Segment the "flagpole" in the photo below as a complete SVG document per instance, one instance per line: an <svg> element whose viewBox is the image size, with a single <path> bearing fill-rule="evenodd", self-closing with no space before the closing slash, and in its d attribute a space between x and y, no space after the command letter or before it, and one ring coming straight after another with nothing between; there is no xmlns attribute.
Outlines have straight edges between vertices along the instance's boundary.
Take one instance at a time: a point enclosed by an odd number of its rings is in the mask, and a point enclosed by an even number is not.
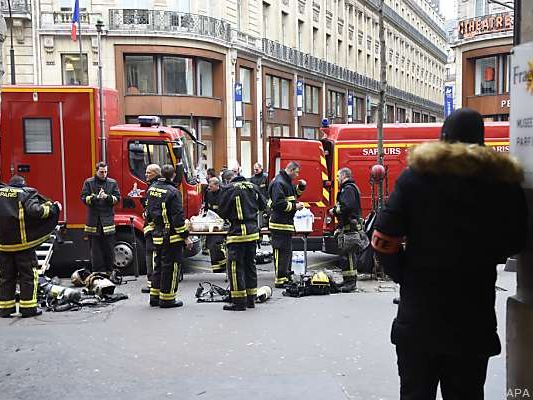
<svg viewBox="0 0 533 400"><path fill-rule="evenodd" d="M79 85L80 85L84 84L82 80L84 71L83 72L84 67L83 62L82 41L81 21L81 20L81 15L78 14L78 33L79 31L78 38L79 43L80 63L80 73L81 71Z"/></svg>

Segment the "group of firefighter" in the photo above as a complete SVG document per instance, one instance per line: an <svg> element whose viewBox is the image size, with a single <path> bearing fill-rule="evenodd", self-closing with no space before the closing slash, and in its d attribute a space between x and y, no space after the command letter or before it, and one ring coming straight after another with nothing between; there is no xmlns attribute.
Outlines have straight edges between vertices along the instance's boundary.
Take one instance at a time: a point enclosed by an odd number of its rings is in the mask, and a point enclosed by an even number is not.
<svg viewBox="0 0 533 400"><path fill-rule="evenodd" d="M275 270L275 287L284 288L292 282L291 268L292 250L291 239L294 232L294 214L305 206L297 200L306 187L305 180L297 180L301 166L293 160L269 183L260 163L255 164L253 177L249 180L243 177L238 162L234 161L221 175L220 179L215 176L210 176L204 200L204 211L212 210L230 224L226 235L209 236L207 242L214 272L226 272L230 283L231 303L224 306L224 310L241 311L254 307L257 293L256 250L260 238L264 212L269 211L268 229L271 237ZM0 185L0 216L3 225L0 231L0 317L10 317L15 311L16 281L20 283L20 312L23 317L40 315L41 311L37 305L38 265L35 249L48 239L58 221L61 204L44 198L35 189L27 187L23 176L13 176L9 183ZM142 289L150 294L149 306L165 308L181 307L184 303L176 298L184 248L192 246L184 215L182 198L174 166L151 164L146 167L146 179L149 185L144 201L146 256L148 287ZM85 180L81 192L81 201L87 206L87 221L84 229L89 239L92 271L110 272L114 262L115 229L114 207L120 200L120 192L116 181L108 176L108 165L100 161L96 166L94 176ZM360 214L359 192L352 179L350 169L344 168L339 171L340 190L337 203L330 213L337 216L340 229L349 229ZM356 277L355 254L347 254L341 261L344 281L342 291L347 292L355 290Z"/></svg>

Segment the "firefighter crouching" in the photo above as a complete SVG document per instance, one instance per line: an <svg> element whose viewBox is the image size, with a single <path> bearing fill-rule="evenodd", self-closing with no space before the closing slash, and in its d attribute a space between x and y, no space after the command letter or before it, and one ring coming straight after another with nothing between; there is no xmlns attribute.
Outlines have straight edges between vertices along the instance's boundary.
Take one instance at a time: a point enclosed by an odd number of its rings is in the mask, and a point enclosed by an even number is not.
<svg viewBox="0 0 533 400"><path fill-rule="evenodd" d="M355 231L360 223L361 210L360 199L360 192L355 183L352 177L352 171L348 168L343 168L338 171L337 177L339 185L339 190L335 207L330 210L330 214L336 216L338 221L337 230L345 232ZM344 293L353 292L356 288L357 273L356 264L356 252L352 251L344 255L340 258L340 266L342 270L343 282L340 290Z"/></svg>
<svg viewBox="0 0 533 400"><path fill-rule="evenodd" d="M109 272L113 269L114 261L115 228L114 219L114 206L120 201L120 194L117 183L114 179L108 177L108 168L106 162L99 162L96 166L96 172L94 176L85 180L81 194L81 200L86 204L88 212L85 233L90 237L90 249L92 272Z"/></svg>
<svg viewBox="0 0 533 400"><path fill-rule="evenodd" d="M226 272L226 255L224 251L224 236L220 235L214 235L206 237L207 247L209 251L212 269L213 273ZM220 183L219 179L215 177L210 177L208 184L208 188L205 194L204 211L210 210L218 214L219 210L220 200L222 191L220 187Z"/></svg>
<svg viewBox="0 0 533 400"><path fill-rule="evenodd" d="M292 241L292 235L295 230L294 225L294 216L296 212L304 207L303 203L297 202L297 197L305 190L306 182L301 179L295 187L291 182L299 176L300 166L296 161L290 161L284 170L281 170L271 183L268 190L270 207L272 211L269 222L269 228L271 232L275 271L275 288L282 288L291 281Z"/></svg>
<svg viewBox="0 0 533 400"><path fill-rule="evenodd" d="M152 184L147 192L146 218L148 223L153 223L154 228L152 232L153 241L156 253L154 268L151 278L150 299L150 306L158 306L162 308L171 308L183 306L183 302L176 299L179 277L179 270L182 265L184 244L191 247L192 243L188 237L188 231L185 225L181 193L174 185L173 180L175 173L174 167L170 165L164 165L161 169L162 177Z"/></svg>
<svg viewBox="0 0 533 400"><path fill-rule="evenodd" d="M145 216L144 230L145 242L145 256L147 271L147 287L143 287L141 290L142 293L149 293L151 285L151 276L153 272L153 268L155 255L155 248L153 243L152 232L154 228L154 223L148 223ZM154 183L161 177L161 169L159 165L155 164L151 164L146 167L145 176L149 187ZM146 198L144 204L146 209Z"/></svg>
<svg viewBox="0 0 533 400"><path fill-rule="evenodd" d="M230 281L230 293L232 304L225 305L222 309L230 311L244 311L248 308L254 308L257 294L257 274L255 262L256 244L260 235L257 219L258 211L264 209L266 205L263 197L256 186L238 174L231 179L229 187L224 188L219 208L220 216L230 221L230 226L227 237L228 265L228 277Z"/></svg>
<svg viewBox="0 0 533 400"><path fill-rule="evenodd" d="M53 203L43 198L35 189L26 187L24 178L20 176L12 176L8 186L0 184L0 317L9 318L15 311L15 300L16 284L18 279L20 290L20 312L22 317L30 317L39 315L43 312L37 307L38 263L35 248L47 240L57 224L61 206L58 202Z"/></svg>

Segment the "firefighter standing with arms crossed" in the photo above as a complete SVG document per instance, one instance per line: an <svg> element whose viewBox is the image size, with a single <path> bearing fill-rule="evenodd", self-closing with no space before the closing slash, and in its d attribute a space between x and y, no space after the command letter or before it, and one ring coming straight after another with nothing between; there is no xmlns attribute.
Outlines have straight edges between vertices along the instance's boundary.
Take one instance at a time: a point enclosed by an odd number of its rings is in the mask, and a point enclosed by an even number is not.
<svg viewBox="0 0 533 400"><path fill-rule="evenodd" d="M61 206L58 202L53 203L45 199L34 189L25 186L25 182L23 177L15 175L11 179L8 186L0 184L0 317L9 318L15 311L15 296L17 279L20 286L20 310L22 318L41 315L42 311L37 307L38 263L35 248L47 240L57 224Z"/></svg>
<svg viewBox="0 0 533 400"><path fill-rule="evenodd" d="M258 211L263 210L266 206L264 198L259 192L257 186L248 181L243 177L234 173L240 169L236 161L232 171L234 176L231 180L229 186L224 189L219 209L220 216L230 221L230 226L227 237L228 265L228 274L230 285L232 304L225 305L222 309L230 311L244 311L248 308L254 308L257 294L257 274L255 262L256 244L260 237L257 221Z"/></svg>
<svg viewBox="0 0 533 400"><path fill-rule="evenodd" d="M212 269L212 272L217 273L222 272L222 273L226 272L226 256L223 249L224 245L224 236L220 235L211 235L206 237L206 244L209 251ZM204 212L210 210L218 214L219 214L220 200L222 191L220 187L220 180L216 177L211 177L208 182L208 188L205 194L204 208Z"/></svg>
<svg viewBox="0 0 533 400"><path fill-rule="evenodd" d="M90 239L90 245L92 272L109 272L113 269L114 261L115 228L114 219L114 206L120 201L120 194L117 183L114 179L108 177L108 165L104 162L99 162L96 166L96 172L94 176L85 180L81 194L81 199L87 207L88 211L85 231L88 235Z"/></svg>
<svg viewBox="0 0 533 400"><path fill-rule="evenodd" d="M145 240L145 256L147 271L147 287L143 287L141 290L142 293L149 293L151 285L151 275L153 272L154 261L155 255L155 248L153 243L152 232L154 228L154 223L148 223L145 216L144 232ZM151 164L146 167L145 177L148 184L148 188L157 181L157 179L161 177L161 169L159 165L155 164ZM145 198L143 203L146 209L146 203L147 199Z"/></svg>
<svg viewBox="0 0 533 400"><path fill-rule="evenodd" d="M271 232L272 244L274 254L275 276L275 288L282 288L291 281L292 239L292 234L295 230L294 225L294 216L296 212L304 207L303 203L297 202L297 197L305 190L306 182L301 179L295 187L291 182L299 176L300 166L296 161L290 161L287 165L284 170L281 170L271 183L268 190L270 207L272 211L269 223L269 228Z"/></svg>
<svg viewBox="0 0 533 400"><path fill-rule="evenodd" d="M147 222L155 224L152 234L156 252L154 269L151 277L150 300L150 306L154 307L158 306L162 308L173 308L182 306L184 302L176 299L179 277L179 271L183 259L184 243L188 248L193 244L188 237L188 231L185 225L182 200L182 195L173 182L175 171L173 165L163 165L161 172L162 176L148 188L146 214Z"/></svg>

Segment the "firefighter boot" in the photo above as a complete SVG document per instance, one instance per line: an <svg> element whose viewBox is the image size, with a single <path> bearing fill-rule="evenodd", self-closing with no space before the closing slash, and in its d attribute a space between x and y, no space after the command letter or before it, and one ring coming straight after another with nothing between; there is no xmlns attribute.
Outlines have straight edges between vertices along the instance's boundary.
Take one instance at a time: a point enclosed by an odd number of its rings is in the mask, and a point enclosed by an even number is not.
<svg viewBox="0 0 533 400"><path fill-rule="evenodd" d="M223 310L230 311L245 311L246 309L246 303L244 299L234 299L234 302L223 306Z"/></svg>
<svg viewBox="0 0 533 400"><path fill-rule="evenodd" d="M150 293L151 283L149 280L147 283L147 286L141 288L141 293L147 294Z"/></svg>
<svg viewBox="0 0 533 400"><path fill-rule="evenodd" d="M150 295L150 301L149 303L151 307L158 307L160 305L159 302L159 296L154 295Z"/></svg>
<svg viewBox="0 0 533 400"><path fill-rule="evenodd" d="M179 300L160 300L159 303L160 308L175 308L183 306L183 301Z"/></svg>
<svg viewBox="0 0 533 400"><path fill-rule="evenodd" d="M356 289L356 277L354 276L352 277L345 277L342 284L339 290L343 293L350 293L355 291Z"/></svg>
<svg viewBox="0 0 533 400"><path fill-rule="evenodd" d="M21 311L21 317L23 318L27 318L32 317L39 316L42 314L42 310L39 308L29 310Z"/></svg>
<svg viewBox="0 0 533 400"><path fill-rule="evenodd" d="M255 295L247 295L246 306L248 308L255 308L256 297L258 297Z"/></svg>

